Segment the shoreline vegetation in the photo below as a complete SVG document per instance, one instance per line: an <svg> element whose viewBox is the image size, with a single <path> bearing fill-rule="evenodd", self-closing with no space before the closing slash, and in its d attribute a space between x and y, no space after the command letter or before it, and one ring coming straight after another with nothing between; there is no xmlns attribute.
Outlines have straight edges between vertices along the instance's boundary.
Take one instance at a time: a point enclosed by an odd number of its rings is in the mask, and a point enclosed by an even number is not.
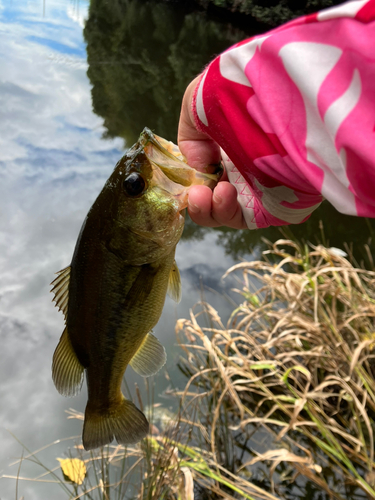
<svg viewBox="0 0 375 500"><path fill-rule="evenodd" d="M175 331L182 350L180 368L187 378L186 388L173 393L179 404L178 416L172 417L151 401L147 411L139 395L137 403L146 411L153 422L151 434L139 444L126 448L114 444L87 454L80 445L72 445L64 460L52 467L44 465L35 454L25 450L22 458L13 464L18 471L13 477L17 484L16 500L23 480L56 482L65 490L67 499L104 499L194 500L235 499L265 500L288 499L335 500L375 498L374 424L375 412L374 350L375 284L374 264L368 247L369 269L365 269L340 249L308 245L280 239L264 251L261 260L236 264L225 273L237 276L240 303L233 311L228 323L224 325L217 311L204 301L195 305L188 318L178 320ZM32 478L24 478L21 469L25 460L38 464L42 473ZM83 418L82 414L71 411L68 418Z"/></svg>
<svg viewBox="0 0 375 500"><path fill-rule="evenodd" d="M295 18L316 12L342 3L342 0L270 0L266 1L254 0L195 0L196 3L206 9L213 7L219 10L225 10L231 13L237 13L253 18L259 23L274 27L289 21Z"/></svg>

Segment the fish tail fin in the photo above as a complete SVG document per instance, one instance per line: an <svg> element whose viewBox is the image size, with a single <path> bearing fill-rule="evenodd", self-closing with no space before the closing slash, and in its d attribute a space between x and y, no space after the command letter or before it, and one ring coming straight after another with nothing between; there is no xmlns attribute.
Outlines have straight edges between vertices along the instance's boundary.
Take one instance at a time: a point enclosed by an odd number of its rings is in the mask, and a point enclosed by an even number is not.
<svg viewBox="0 0 375 500"><path fill-rule="evenodd" d="M86 406L84 423L82 439L85 450L91 450L105 445L111 443L115 437L117 442L124 445L135 443L139 441L145 437L149 431L149 424L145 416L132 402L128 400L121 394L121 399L117 402L112 404L105 410L93 404L89 401Z"/></svg>

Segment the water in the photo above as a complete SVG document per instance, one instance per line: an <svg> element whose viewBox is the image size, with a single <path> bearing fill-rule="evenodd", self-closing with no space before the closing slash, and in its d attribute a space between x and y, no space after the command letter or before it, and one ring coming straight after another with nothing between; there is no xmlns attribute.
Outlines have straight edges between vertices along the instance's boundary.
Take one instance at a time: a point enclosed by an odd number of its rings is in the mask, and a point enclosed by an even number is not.
<svg viewBox="0 0 375 500"><path fill-rule="evenodd" d="M175 140L181 98L186 85L214 55L246 35L244 31L198 12L191 11L189 5L157 4L133 0L113 2L92 0L90 9L87 1L51 0L0 0L0 107L2 118L0 122L0 327L1 339L0 362L0 474L17 475L17 466L7 467L13 458L21 456L22 448L10 432L30 449L34 450L56 440L81 435L81 422L67 419L64 411L71 407L83 412L86 400L86 390L76 399L66 399L58 394L52 384L50 370L52 354L63 328L63 317L52 305L49 285L55 272L69 264L79 230L86 213L118 160L146 125L168 139ZM205 297L226 318L231 310L231 304L211 289L227 292L232 283L222 283L221 276L237 259L258 257L265 237L273 241L280 236L279 230L273 228L260 231L205 230L187 222L184 238L177 248L177 261L182 275L183 301L177 306L167 298L165 309L155 332L167 349L169 379L161 372L155 379L155 395L172 386L182 385L183 379L176 367L180 353L176 345L174 327L176 319L187 316L190 308L200 297L200 283L206 284ZM374 231L374 222L341 216L326 203L306 224L292 229L296 235L314 241L319 234L319 220L323 217L325 234L331 245L342 247L344 241L354 241L358 259L366 257L361 248ZM52 484L21 482L17 494L31 500L52 497L57 500L67 495ZM43 458L50 468L57 467L56 457L64 454L66 447L64 442L43 453ZM0 483L0 500L15 498L15 480L1 478ZM129 369L126 379L132 393L135 380L143 387L143 381ZM19 475L28 476L42 472L36 467L25 463Z"/></svg>

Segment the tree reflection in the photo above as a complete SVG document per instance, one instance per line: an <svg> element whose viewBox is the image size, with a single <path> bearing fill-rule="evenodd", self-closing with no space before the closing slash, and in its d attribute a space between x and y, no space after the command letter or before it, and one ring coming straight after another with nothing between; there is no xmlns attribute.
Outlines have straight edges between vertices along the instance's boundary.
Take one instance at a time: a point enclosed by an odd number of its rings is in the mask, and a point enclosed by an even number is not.
<svg viewBox="0 0 375 500"><path fill-rule="evenodd" d="M88 75L92 84L92 100L94 112L103 118L107 137L123 137L126 147L134 144L145 125L167 139L175 141L181 101L186 86L216 54L249 35L264 31L265 25L252 24L247 32L219 19L212 20L205 11L192 11L187 2L165 3L149 0L114 0L110 2L103 0L91 0L88 19L84 32L89 66ZM323 219L326 244L342 248L345 242L353 242L354 255L359 259L367 257L363 248L375 229L374 221L341 215L332 207L325 202L306 223L300 225L284 227L283 231L298 238L316 243L323 236L319 230L319 221ZM247 253L253 248L264 248L263 237L273 241L281 237L280 228L270 228L254 231L236 231L220 227L217 231L218 241L235 259ZM183 239L202 239L208 229L197 226L187 218Z"/></svg>
<svg viewBox="0 0 375 500"><path fill-rule="evenodd" d="M94 112L103 117L107 137L124 137L126 146L130 146L136 141L141 130L147 126L160 135L175 141L181 101L186 86L215 55L246 36L244 32L229 25L207 19L207 15L202 11L190 12L180 3L161 3L152 1L130 0L120 0L108 2L101 0L91 0L88 19L84 31L89 66L88 75L92 84L92 99Z"/></svg>
<svg viewBox="0 0 375 500"><path fill-rule="evenodd" d="M204 228L196 225L187 216L182 239L201 239L206 231L214 231L217 235L217 244L225 249L226 253L230 255L236 260L255 250L259 252L267 248L265 240L274 241L284 237L314 244L322 243L328 246L337 247L350 252L360 265L364 264L369 267L374 267L369 254L374 254L375 246L375 219L367 219L344 215L336 211L334 207L325 201L312 215L307 221L302 224L268 228L256 230L236 230L224 227L212 229Z"/></svg>

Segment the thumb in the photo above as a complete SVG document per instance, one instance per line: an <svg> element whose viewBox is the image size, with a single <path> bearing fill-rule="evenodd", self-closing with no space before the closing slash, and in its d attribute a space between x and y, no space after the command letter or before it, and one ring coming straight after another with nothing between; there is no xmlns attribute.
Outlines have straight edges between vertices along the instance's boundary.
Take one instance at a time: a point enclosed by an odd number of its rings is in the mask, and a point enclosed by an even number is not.
<svg viewBox="0 0 375 500"><path fill-rule="evenodd" d="M178 145L182 153L190 166L198 170L203 171L207 170L208 165L220 163L221 159L221 155L219 145L207 135L197 129L195 124L192 104L195 91L200 79L200 75L189 84L186 90L183 98L179 123L178 132Z"/></svg>

